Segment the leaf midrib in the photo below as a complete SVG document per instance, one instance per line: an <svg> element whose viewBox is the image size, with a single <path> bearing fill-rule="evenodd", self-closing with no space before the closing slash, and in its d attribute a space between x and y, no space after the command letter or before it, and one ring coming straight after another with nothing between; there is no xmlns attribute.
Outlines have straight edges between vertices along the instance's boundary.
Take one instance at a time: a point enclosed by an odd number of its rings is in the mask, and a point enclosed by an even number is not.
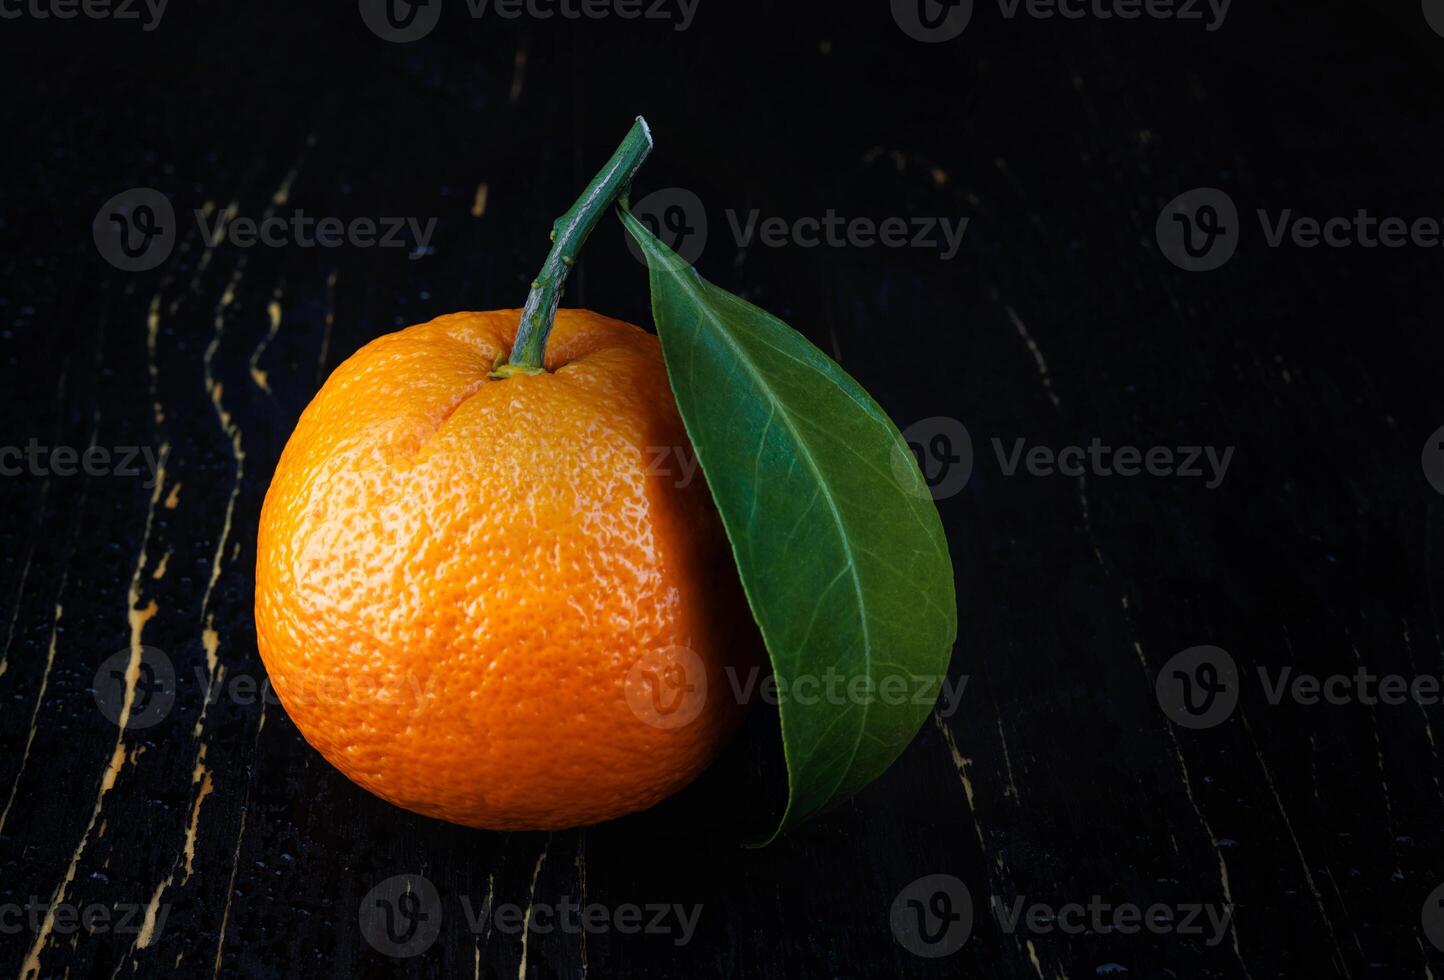
<svg viewBox="0 0 1444 980"><path fill-rule="evenodd" d="M856 558L846 532L848 527L827 483L823 478L812 456L810 444L802 438L786 406L774 397L773 404L777 406L785 425L798 444L809 450L802 454L840 528L844 533L839 534L858 600L866 670L871 677L872 659L868 606L859 576ZM707 309L709 297L684 274L673 277L697 299L698 317L710 320L717 328L714 333L720 334L736 354L759 388L775 396L773 390L758 371L745 349L739 346L726 329ZM851 773L859 751L871 706L864 700L859 721L856 725L849 759L826 796L831 797ZM792 807L795 798L789 791L788 812ZM684 271L696 277L696 272L689 267ZM689 376L689 383L695 384L695 374ZM783 824L789 815L784 812Z"/></svg>
<svg viewBox="0 0 1444 980"><path fill-rule="evenodd" d="M840 389L849 400L860 408L870 417L886 425L892 424L885 412L869 398L859 399L856 394L845 386L839 384ZM934 549L942 560L947 561L946 551L931 533L919 510L920 501L912 496L907 494L908 511L918 523L927 538L933 543ZM751 339L804 368L817 370L815 366L748 330L748 334ZM743 299L722 291L721 300L734 306L746 308L750 306ZM858 458L880 475L885 476L871 461L859 456ZM716 288L702 280L704 286ZM764 311L758 311L768 316Z"/></svg>

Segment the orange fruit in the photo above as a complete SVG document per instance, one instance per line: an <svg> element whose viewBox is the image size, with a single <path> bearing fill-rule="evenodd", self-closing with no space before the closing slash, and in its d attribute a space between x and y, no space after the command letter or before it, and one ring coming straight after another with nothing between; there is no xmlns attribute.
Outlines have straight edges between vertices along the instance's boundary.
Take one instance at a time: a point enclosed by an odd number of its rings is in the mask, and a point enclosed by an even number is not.
<svg viewBox="0 0 1444 980"><path fill-rule="evenodd" d="M752 664L757 641L724 534L677 412L656 338L635 326L583 310L560 310L545 352L545 372L493 380L487 374L514 342L519 310L452 314L374 340L338 367L303 413L282 455L263 505L258 541L256 611L259 650L281 702L305 738L335 767L370 792L407 809L472 827L503 829L563 828L599 822L650 806L685 785L710 763L737 725L742 710L727 670Z"/></svg>

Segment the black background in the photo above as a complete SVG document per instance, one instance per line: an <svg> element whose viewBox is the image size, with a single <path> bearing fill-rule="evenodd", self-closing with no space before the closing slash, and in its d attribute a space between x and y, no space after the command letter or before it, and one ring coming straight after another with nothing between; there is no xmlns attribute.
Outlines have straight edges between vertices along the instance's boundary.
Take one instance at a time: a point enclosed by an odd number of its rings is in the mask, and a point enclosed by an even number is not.
<svg viewBox="0 0 1444 980"><path fill-rule="evenodd" d="M1439 319L1444 248L1269 248L1254 215L1444 217L1444 140L1438 107L1444 44L1417 5L1235 3L1219 31L1199 21L1007 18L982 0L961 37L935 45L908 38L884 3L700 2L694 22L469 17L454 3L426 41L390 45L367 31L354 4L246 3L174 4L154 31L116 20L0 19L3 445L170 447L161 495L135 477L21 474L0 479L0 784L11 801L0 826L0 904L163 905L166 923L144 948L126 933L0 931L0 968L16 972L36 952L41 976L526 976L1422 977L1444 966L1421 929L1421 905L1444 878L1439 705L1271 705L1256 670L1440 676L1440 499L1421 470L1421 449L1443 421ZM449 311L519 306L545 251L547 230L640 111L658 138L636 193L685 186L707 203L703 274L781 316L839 360L900 423L956 418L978 451L967 489L939 501L957 571L960 630L951 675L969 680L955 715L934 717L887 775L843 807L761 852L737 845L774 816L783 777L768 709L700 782L652 811L586 831L501 835L444 825L391 807L352 785L309 749L279 707L224 694L202 714L209 629L223 680L263 678L251 618L256 520L272 467L297 415L335 364L376 335ZM431 250L205 247L190 212L234 205L236 213L437 218ZM1188 478L1004 475L990 440L1063 447L1097 438L1112 445L1237 447L1219 488ZM472 933L461 898L473 903L701 903L697 935ZM969 218L963 249L740 245L726 215ZM1232 904L1225 936L1002 930L991 904L1089 902ZM99 665L129 644L140 619L139 641L166 652L178 675L175 707L159 726L123 733L114 785L102 783L119 735L91 694ZM135 186L163 190L182 217L176 251L152 272L121 273L97 253L90 224L104 201ZM1182 272L1160 253L1153 226L1168 201L1200 185L1226 190L1242 214L1237 255L1214 272ZM1171 724L1153 694L1167 659L1200 643L1224 647L1240 666L1242 701L1227 722L1203 731ZM960 878L977 906L972 938L952 957L922 959L894 939L888 910L901 888L929 873ZM357 923L362 896L396 873L424 874L440 892L442 931L426 954L396 961L368 946ZM566 302L650 325L645 273L609 217L587 247Z"/></svg>

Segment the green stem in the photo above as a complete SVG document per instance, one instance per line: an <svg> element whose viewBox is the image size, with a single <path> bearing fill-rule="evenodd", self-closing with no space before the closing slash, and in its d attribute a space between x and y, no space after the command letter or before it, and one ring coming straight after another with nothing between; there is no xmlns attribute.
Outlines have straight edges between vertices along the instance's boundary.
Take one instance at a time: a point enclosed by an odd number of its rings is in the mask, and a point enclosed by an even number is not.
<svg viewBox="0 0 1444 980"><path fill-rule="evenodd" d="M555 221L552 231L552 247L540 272L532 283L510 355L492 371L492 378L503 378L519 373L534 374L542 372L545 348L562 295L565 280L582 246L602 215L620 195L624 195L654 145L645 119L639 116L609 161L593 179L568 211Z"/></svg>

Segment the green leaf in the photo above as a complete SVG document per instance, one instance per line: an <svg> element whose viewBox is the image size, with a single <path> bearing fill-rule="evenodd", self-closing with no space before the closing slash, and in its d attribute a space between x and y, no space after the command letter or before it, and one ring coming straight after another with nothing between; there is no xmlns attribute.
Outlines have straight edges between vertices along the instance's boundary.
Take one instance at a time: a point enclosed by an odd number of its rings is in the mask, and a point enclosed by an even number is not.
<svg viewBox="0 0 1444 980"><path fill-rule="evenodd" d="M767 647L777 682L783 745L789 777L788 805L774 837L849 796L883 773L910 742L930 712L948 667L957 626L953 573L941 521L913 454L890 419L853 378L792 328L760 309L708 282L621 207L620 216L648 260L654 319L677 404L730 540L745 591Z"/></svg>

